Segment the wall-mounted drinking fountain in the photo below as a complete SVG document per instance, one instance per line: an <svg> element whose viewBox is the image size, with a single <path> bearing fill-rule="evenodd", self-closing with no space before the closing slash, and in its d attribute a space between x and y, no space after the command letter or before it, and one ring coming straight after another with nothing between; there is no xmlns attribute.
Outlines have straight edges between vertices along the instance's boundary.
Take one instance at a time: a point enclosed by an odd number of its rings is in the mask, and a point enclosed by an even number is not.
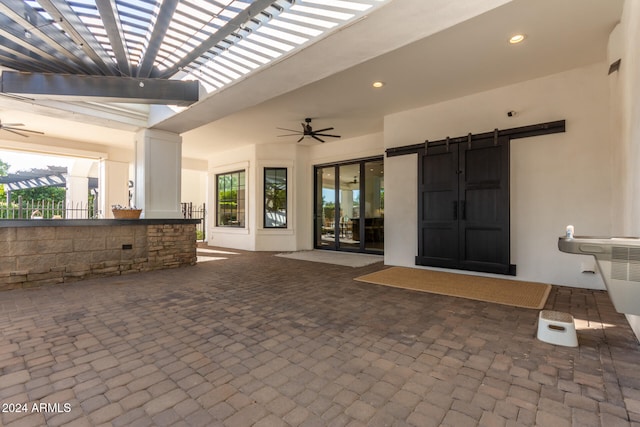
<svg viewBox="0 0 640 427"><path fill-rule="evenodd" d="M600 272L616 311L627 314L640 315L640 238L628 237L560 237L558 243L559 251L569 253L594 256Z"/></svg>

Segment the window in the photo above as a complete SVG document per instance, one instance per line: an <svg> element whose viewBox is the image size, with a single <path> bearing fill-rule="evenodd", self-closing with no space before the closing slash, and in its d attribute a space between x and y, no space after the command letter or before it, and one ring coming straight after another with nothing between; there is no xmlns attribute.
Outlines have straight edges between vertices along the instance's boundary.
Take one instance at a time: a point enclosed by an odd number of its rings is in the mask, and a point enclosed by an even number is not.
<svg viewBox="0 0 640 427"><path fill-rule="evenodd" d="M217 175L217 186L216 190L217 196L217 226L238 227L244 228L245 224L245 171L234 172Z"/></svg>
<svg viewBox="0 0 640 427"><path fill-rule="evenodd" d="M287 168L264 168L264 228L287 228Z"/></svg>

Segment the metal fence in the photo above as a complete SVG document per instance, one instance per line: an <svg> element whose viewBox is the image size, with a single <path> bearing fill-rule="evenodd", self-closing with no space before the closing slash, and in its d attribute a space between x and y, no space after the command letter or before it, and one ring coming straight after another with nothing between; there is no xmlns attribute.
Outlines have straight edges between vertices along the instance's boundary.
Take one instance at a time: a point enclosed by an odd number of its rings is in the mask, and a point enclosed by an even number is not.
<svg viewBox="0 0 640 427"><path fill-rule="evenodd" d="M0 203L0 219L27 219L44 218L49 219L53 218L70 219L88 219L97 218L99 213L95 203L80 203L66 202L50 200L24 200L19 196L17 201L8 203L4 202Z"/></svg>
<svg viewBox="0 0 640 427"><path fill-rule="evenodd" d="M194 206L192 202L186 202L181 204L183 216L186 219L201 219L200 223L196 225L197 240L201 240L204 241L206 237L206 204L203 203L201 206Z"/></svg>
<svg viewBox="0 0 640 427"><path fill-rule="evenodd" d="M100 217L100 213L96 202L92 203L76 203L58 202L51 200L24 200L19 196L17 202L0 202L0 219L30 219L41 218L50 219L54 218L67 219L94 219ZM195 206L192 202L181 203L182 214L185 219L200 219L200 223L196 225L197 237L198 240L204 240L206 227L206 205Z"/></svg>

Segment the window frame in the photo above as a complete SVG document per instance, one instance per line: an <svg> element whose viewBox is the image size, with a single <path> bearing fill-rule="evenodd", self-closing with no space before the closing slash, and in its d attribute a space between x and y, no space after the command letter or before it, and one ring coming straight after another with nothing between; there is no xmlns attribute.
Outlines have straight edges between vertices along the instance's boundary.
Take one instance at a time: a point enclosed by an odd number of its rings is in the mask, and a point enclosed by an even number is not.
<svg viewBox="0 0 640 427"><path fill-rule="evenodd" d="M289 221L289 196L288 167L270 167L263 167L263 229L287 229ZM271 211L267 206L268 202L267 198L268 192L268 182L267 177L268 171L284 172L284 200L282 205L284 212L284 224L280 225L268 225L267 213Z"/></svg>
<svg viewBox="0 0 640 427"><path fill-rule="evenodd" d="M216 190L215 194L216 200L216 217L215 226L223 228L243 229L246 228L246 219L247 209L246 202L247 180L247 173L246 169L241 169L225 172L215 174L215 180ZM236 189L236 196L235 200L236 204L235 213L238 224L225 224L221 222L223 217L221 209L221 201L231 201L234 199L221 199L220 194L220 178L226 176L232 176L234 175L238 175L237 181L238 185ZM243 175L242 183L240 183L240 175ZM233 184L229 191L234 191ZM239 212L242 212L242 218L240 218Z"/></svg>

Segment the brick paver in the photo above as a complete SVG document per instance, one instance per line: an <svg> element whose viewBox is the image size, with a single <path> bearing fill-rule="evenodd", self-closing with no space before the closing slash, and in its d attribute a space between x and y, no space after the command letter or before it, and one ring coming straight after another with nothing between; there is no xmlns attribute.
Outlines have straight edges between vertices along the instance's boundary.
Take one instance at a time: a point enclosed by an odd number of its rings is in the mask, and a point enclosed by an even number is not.
<svg viewBox="0 0 640 427"><path fill-rule="evenodd" d="M3 292L0 301L0 426L178 425L197 426L357 426L410 425L501 426L516 425L593 426L640 425L640 349L624 317L614 311L606 292L554 287L545 308L569 312L576 318L580 347L570 348L542 343L535 338L537 311L358 283L352 278L383 268L381 264L360 268L341 267L275 257L270 253L227 252L222 258L192 267Z"/></svg>

